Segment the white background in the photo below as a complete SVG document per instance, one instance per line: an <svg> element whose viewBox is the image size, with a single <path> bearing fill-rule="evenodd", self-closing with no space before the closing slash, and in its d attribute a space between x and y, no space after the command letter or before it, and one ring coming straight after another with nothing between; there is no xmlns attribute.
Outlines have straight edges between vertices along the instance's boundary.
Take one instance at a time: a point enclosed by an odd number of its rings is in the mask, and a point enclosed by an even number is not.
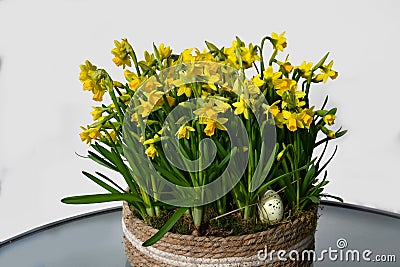
<svg viewBox="0 0 400 267"><path fill-rule="evenodd" d="M140 56L145 49L151 49L152 42L170 44L176 53L187 47L204 47L204 39L221 46L229 46L237 34L245 42L258 43L264 35L287 30L288 50L295 65L304 60L317 62L328 50L335 61L334 68L339 71L338 79L314 90L311 95L317 105L326 94L330 94L330 106L338 106L337 123L350 131L345 137L336 141L340 148L329 169L330 184L326 192L341 196L348 202L400 213L398 168L400 163L399 68L399 50L400 2L396 1L245 1L236 3L232 1L198 1L194 4L184 1L156 1L34 0L0 0L0 200L0 241L31 228L68 216L119 204L72 206L60 204L60 198L70 195L101 192L99 188L83 177L79 172L98 168L92 162L78 157L75 153L85 155L88 147L79 140L80 126L91 122L91 94L83 91L78 80L79 66L86 59L103 68L114 70L114 77L122 77L111 61L110 51L113 47L113 40L127 37Z"/></svg>

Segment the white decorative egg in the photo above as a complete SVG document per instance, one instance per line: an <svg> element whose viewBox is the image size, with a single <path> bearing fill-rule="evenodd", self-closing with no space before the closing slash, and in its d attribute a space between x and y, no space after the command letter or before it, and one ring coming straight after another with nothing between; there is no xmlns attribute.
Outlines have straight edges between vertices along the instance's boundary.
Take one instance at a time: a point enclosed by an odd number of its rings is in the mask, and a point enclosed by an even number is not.
<svg viewBox="0 0 400 267"><path fill-rule="evenodd" d="M274 223L278 222L282 219L283 215L283 203L280 197L276 192L272 190L268 190L263 196L260 201L259 204L259 213L260 219L262 222L269 223Z"/></svg>

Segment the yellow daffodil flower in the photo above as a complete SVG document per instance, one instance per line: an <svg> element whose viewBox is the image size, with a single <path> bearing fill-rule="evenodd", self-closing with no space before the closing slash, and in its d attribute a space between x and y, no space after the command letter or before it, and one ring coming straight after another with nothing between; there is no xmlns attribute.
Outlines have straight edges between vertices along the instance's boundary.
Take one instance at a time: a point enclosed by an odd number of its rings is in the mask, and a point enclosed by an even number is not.
<svg viewBox="0 0 400 267"><path fill-rule="evenodd" d="M192 54L193 48L189 48L191 49L186 49L180 54L180 58L179 59L183 62L190 62L194 61L194 58Z"/></svg>
<svg viewBox="0 0 400 267"><path fill-rule="evenodd" d="M144 79L143 77L139 77L137 74L132 72L128 70L125 70L124 73L125 78L128 82L129 87L134 91L136 91L136 90Z"/></svg>
<svg viewBox="0 0 400 267"><path fill-rule="evenodd" d="M249 119L249 112L247 104L244 100L243 97L241 97L239 102L236 102L232 104L236 108L234 112L237 115L243 114L245 118L245 119Z"/></svg>
<svg viewBox="0 0 400 267"><path fill-rule="evenodd" d="M328 114L324 116L323 119L326 124L330 126L333 125L335 120L336 116L332 114Z"/></svg>
<svg viewBox="0 0 400 267"><path fill-rule="evenodd" d="M84 128L83 126L79 127L84 131L80 133L80 137L82 141L86 141L87 144L90 144L92 140L96 140L97 139L101 136L100 132L101 126L100 126L93 128L87 127L89 128Z"/></svg>
<svg viewBox="0 0 400 267"><path fill-rule="evenodd" d="M214 56L209 52L205 49L204 48L203 52L199 52L201 51L197 49L195 49L196 56L194 57L195 61L201 61L210 62L214 62L215 60Z"/></svg>
<svg viewBox="0 0 400 267"><path fill-rule="evenodd" d="M258 55L256 47L251 44L251 42L248 46L248 48L244 47L241 47L241 56L244 62L244 68L248 68L251 67L254 62L255 61L259 61L260 59L259 55Z"/></svg>
<svg viewBox="0 0 400 267"><path fill-rule="evenodd" d="M86 60L84 65L80 65L81 73L80 71L79 79L83 84L83 90L90 91L92 91L93 95L93 100L98 101L102 101L104 93L106 92L106 89L103 82L103 78L101 74L100 76L101 71L97 69L97 67L93 65L87 60Z"/></svg>
<svg viewBox="0 0 400 267"><path fill-rule="evenodd" d="M303 120L304 116L304 114L302 113L292 113L288 111L284 110L283 109L282 113L284 120L285 118L285 123L287 127L290 131L295 131L299 128L304 128Z"/></svg>
<svg viewBox="0 0 400 267"><path fill-rule="evenodd" d="M328 137L332 138L336 138L335 132L331 130L329 130L328 135Z"/></svg>
<svg viewBox="0 0 400 267"><path fill-rule="evenodd" d="M303 115L302 120L306 128L309 129L311 124L313 120L314 112L313 113L314 106L310 108L302 110Z"/></svg>
<svg viewBox="0 0 400 267"><path fill-rule="evenodd" d="M131 122L138 122L138 114L137 113L133 113L131 117Z"/></svg>
<svg viewBox="0 0 400 267"><path fill-rule="evenodd" d="M260 88L261 87L263 86L265 82L263 81L265 80L260 79L261 74L258 74L254 76L251 80L256 86Z"/></svg>
<svg viewBox="0 0 400 267"><path fill-rule="evenodd" d="M312 67L313 63L311 62L307 63L306 61L303 61L301 65L296 68L300 71L302 77L306 79L310 76L312 71Z"/></svg>
<svg viewBox="0 0 400 267"><path fill-rule="evenodd" d="M93 120L95 121L99 119L102 115L103 112L103 108L101 107L94 107L93 105L92 109L93 107L93 111L91 113L92 117L93 115Z"/></svg>
<svg viewBox="0 0 400 267"><path fill-rule="evenodd" d="M97 70L97 67L93 65L87 60L86 60L84 65L80 65L80 70L79 80L83 83L88 80L91 80L91 76L90 78L89 73L91 71Z"/></svg>
<svg viewBox="0 0 400 267"><path fill-rule="evenodd" d="M144 58L145 60L140 62L150 67L153 66L155 62L155 58L154 54L150 54L148 51L144 51Z"/></svg>
<svg viewBox="0 0 400 267"><path fill-rule="evenodd" d="M176 134L178 137L178 139L184 138L189 139L189 136L190 132L194 132L196 130L193 127L189 126L182 125L178 130Z"/></svg>
<svg viewBox="0 0 400 267"><path fill-rule="evenodd" d="M282 97L284 92L287 91L294 90L297 88L297 84L296 81L288 78L286 78L282 79L276 80L275 85L276 91L278 95Z"/></svg>
<svg viewBox="0 0 400 267"><path fill-rule="evenodd" d="M154 107L155 106L147 101L145 101L141 100L141 104L136 107L135 110L144 118L150 115L151 112Z"/></svg>
<svg viewBox="0 0 400 267"><path fill-rule="evenodd" d="M229 120L226 118L219 118L213 119L205 117L200 117L199 120L199 124L206 124L206 126L204 130L204 132L207 136L211 136L214 135L215 131L215 129L218 129L226 131L227 130L223 125Z"/></svg>
<svg viewBox="0 0 400 267"><path fill-rule="evenodd" d="M166 46L162 43L161 43L158 49L159 54L161 58L161 60L168 58L172 53L172 51L170 47L171 46L164 47Z"/></svg>
<svg viewBox="0 0 400 267"><path fill-rule="evenodd" d="M115 47L111 52L114 56L115 57L111 60L117 65L115 66L121 66L121 64L124 69L126 65L130 67L131 65L131 59L129 53L132 49L126 38L123 38L121 42L114 40Z"/></svg>
<svg viewBox="0 0 400 267"><path fill-rule="evenodd" d="M278 35L277 33L273 32L271 38L275 49L281 51L283 51L285 47L286 49L287 44L286 39L284 36L285 35L285 31Z"/></svg>
<svg viewBox="0 0 400 267"><path fill-rule="evenodd" d="M218 115L218 113L222 113L226 111L229 107L230 108L229 104L225 103L225 102L214 99L208 99L208 101L201 107L197 109L193 112L194 114L200 116L198 117L203 117L212 119L216 119Z"/></svg>
<svg viewBox="0 0 400 267"><path fill-rule="evenodd" d="M155 147L154 144L150 144L150 145L145 151L146 155L150 157L152 159L156 158L154 157L159 155L158 152Z"/></svg>
<svg viewBox="0 0 400 267"><path fill-rule="evenodd" d="M329 78L331 78L333 80L337 78L338 76L338 72L333 70L332 71L332 67L334 63L332 60L328 65L324 65L320 68L323 73L317 75L316 77L316 81L318 82L323 81L325 84L327 80Z"/></svg>
<svg viewBox="0 0 400 267"><path fill-rule="evenodd" d="M291 73L291 71L292 71L294 67L292 66L290 62L286 62L282 64L282 66L285 70L287 73Z"/></svg>
<svg viewBox="0 0 400 267"><path fill-rule="evenodd" d="M270 87L274 86L274 85L282 75L282 72L274 72L272 66L268 66L266 70L265 69L263 73L264 77L264 80L267 81L267 82Z"/></svg>
<svg viewBox="0 0 400 267"><path fill-rule="evenodd" d="M157 134L155 134L153 138L145 140L143 143L145 145L153 144L157 142L161 141L161 137Z"/></svg>
<svg viewBox="0 0 400 267"><path fill-rule="evenodd" d="M147 98L147 101L150 103L148 104L154 105L154 106L158 104L163 104L160 101L162 100L164 93L160 91L155 90L148 93L146 92L144 92L144 94Z"/></svg>
<svg viewBox="0 0 400 267"><path fill-rule="evenodd" d="M285 151L285 150L286 149L282 150L277 156L276 158L279 162L282 157Z"/></svg>
<svg viewBox="0 0 400 267"><path fill-rule="evenodd" d="M278 104L282 101L279 100L275 102L271 105L270 106L266 105L262 106L265 108L265 113L268 119L268 113L271 113L275 118L280 111L279 106L278 108Z"/></svg>
<svg viewBox="0 0 400 267"><path fill-rule="evenodd" d="M189 98L190 97L192 92L192 88L191 87L186 85L183 85L179 87L177 91L177 95L180 96L184 94Z"/></svg>

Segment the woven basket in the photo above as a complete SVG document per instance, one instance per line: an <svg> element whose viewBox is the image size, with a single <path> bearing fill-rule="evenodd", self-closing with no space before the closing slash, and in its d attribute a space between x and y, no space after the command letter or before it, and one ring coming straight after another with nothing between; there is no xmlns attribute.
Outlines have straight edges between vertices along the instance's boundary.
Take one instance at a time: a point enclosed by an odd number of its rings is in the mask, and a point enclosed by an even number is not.
<svg viewBox="0 0 400 267"><path fill-rule="evenodd" d="M238 236L219 237L209 236L197 236L168 233L159 241L151 247L144 247L140 245L158 231L134 216L127 203L124 201L122 224L125 246L125 252L132 267L141 266L202 266L206 267L219 266L310 266L312 259L301 260L302 250L314 250L314 237L318 216L316 208L291 222L282 223L275 227L262 232ZM272 259L268 256L272 250L285 250L287 261L280 261L276 254L272 254ZM266 259L264 251L269 253ZM298 254L300 260L295 260ZM303 255L312 255L306 253Z"/></svg>

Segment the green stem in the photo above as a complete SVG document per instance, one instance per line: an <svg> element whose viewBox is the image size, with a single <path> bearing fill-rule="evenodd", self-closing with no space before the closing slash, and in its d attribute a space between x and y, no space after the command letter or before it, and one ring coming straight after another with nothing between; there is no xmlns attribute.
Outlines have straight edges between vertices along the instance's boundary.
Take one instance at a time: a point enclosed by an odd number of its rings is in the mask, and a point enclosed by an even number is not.
<svg viewBox="0 0 400 267"><path fill-rule="evenodd" d="M278 51L276 48L271 56L270 60L269 61L269 65L272 66L272 64L278 52Z"/></svg>
<svg viewBox="0 0 400 267"><path fill-rule="evenodd" d="M200 227L202 223L203 211L203 207L195 206L197 207L193 207L192 212L192 216L194 224L197 227L195 228L199 228Z"/></svg>

